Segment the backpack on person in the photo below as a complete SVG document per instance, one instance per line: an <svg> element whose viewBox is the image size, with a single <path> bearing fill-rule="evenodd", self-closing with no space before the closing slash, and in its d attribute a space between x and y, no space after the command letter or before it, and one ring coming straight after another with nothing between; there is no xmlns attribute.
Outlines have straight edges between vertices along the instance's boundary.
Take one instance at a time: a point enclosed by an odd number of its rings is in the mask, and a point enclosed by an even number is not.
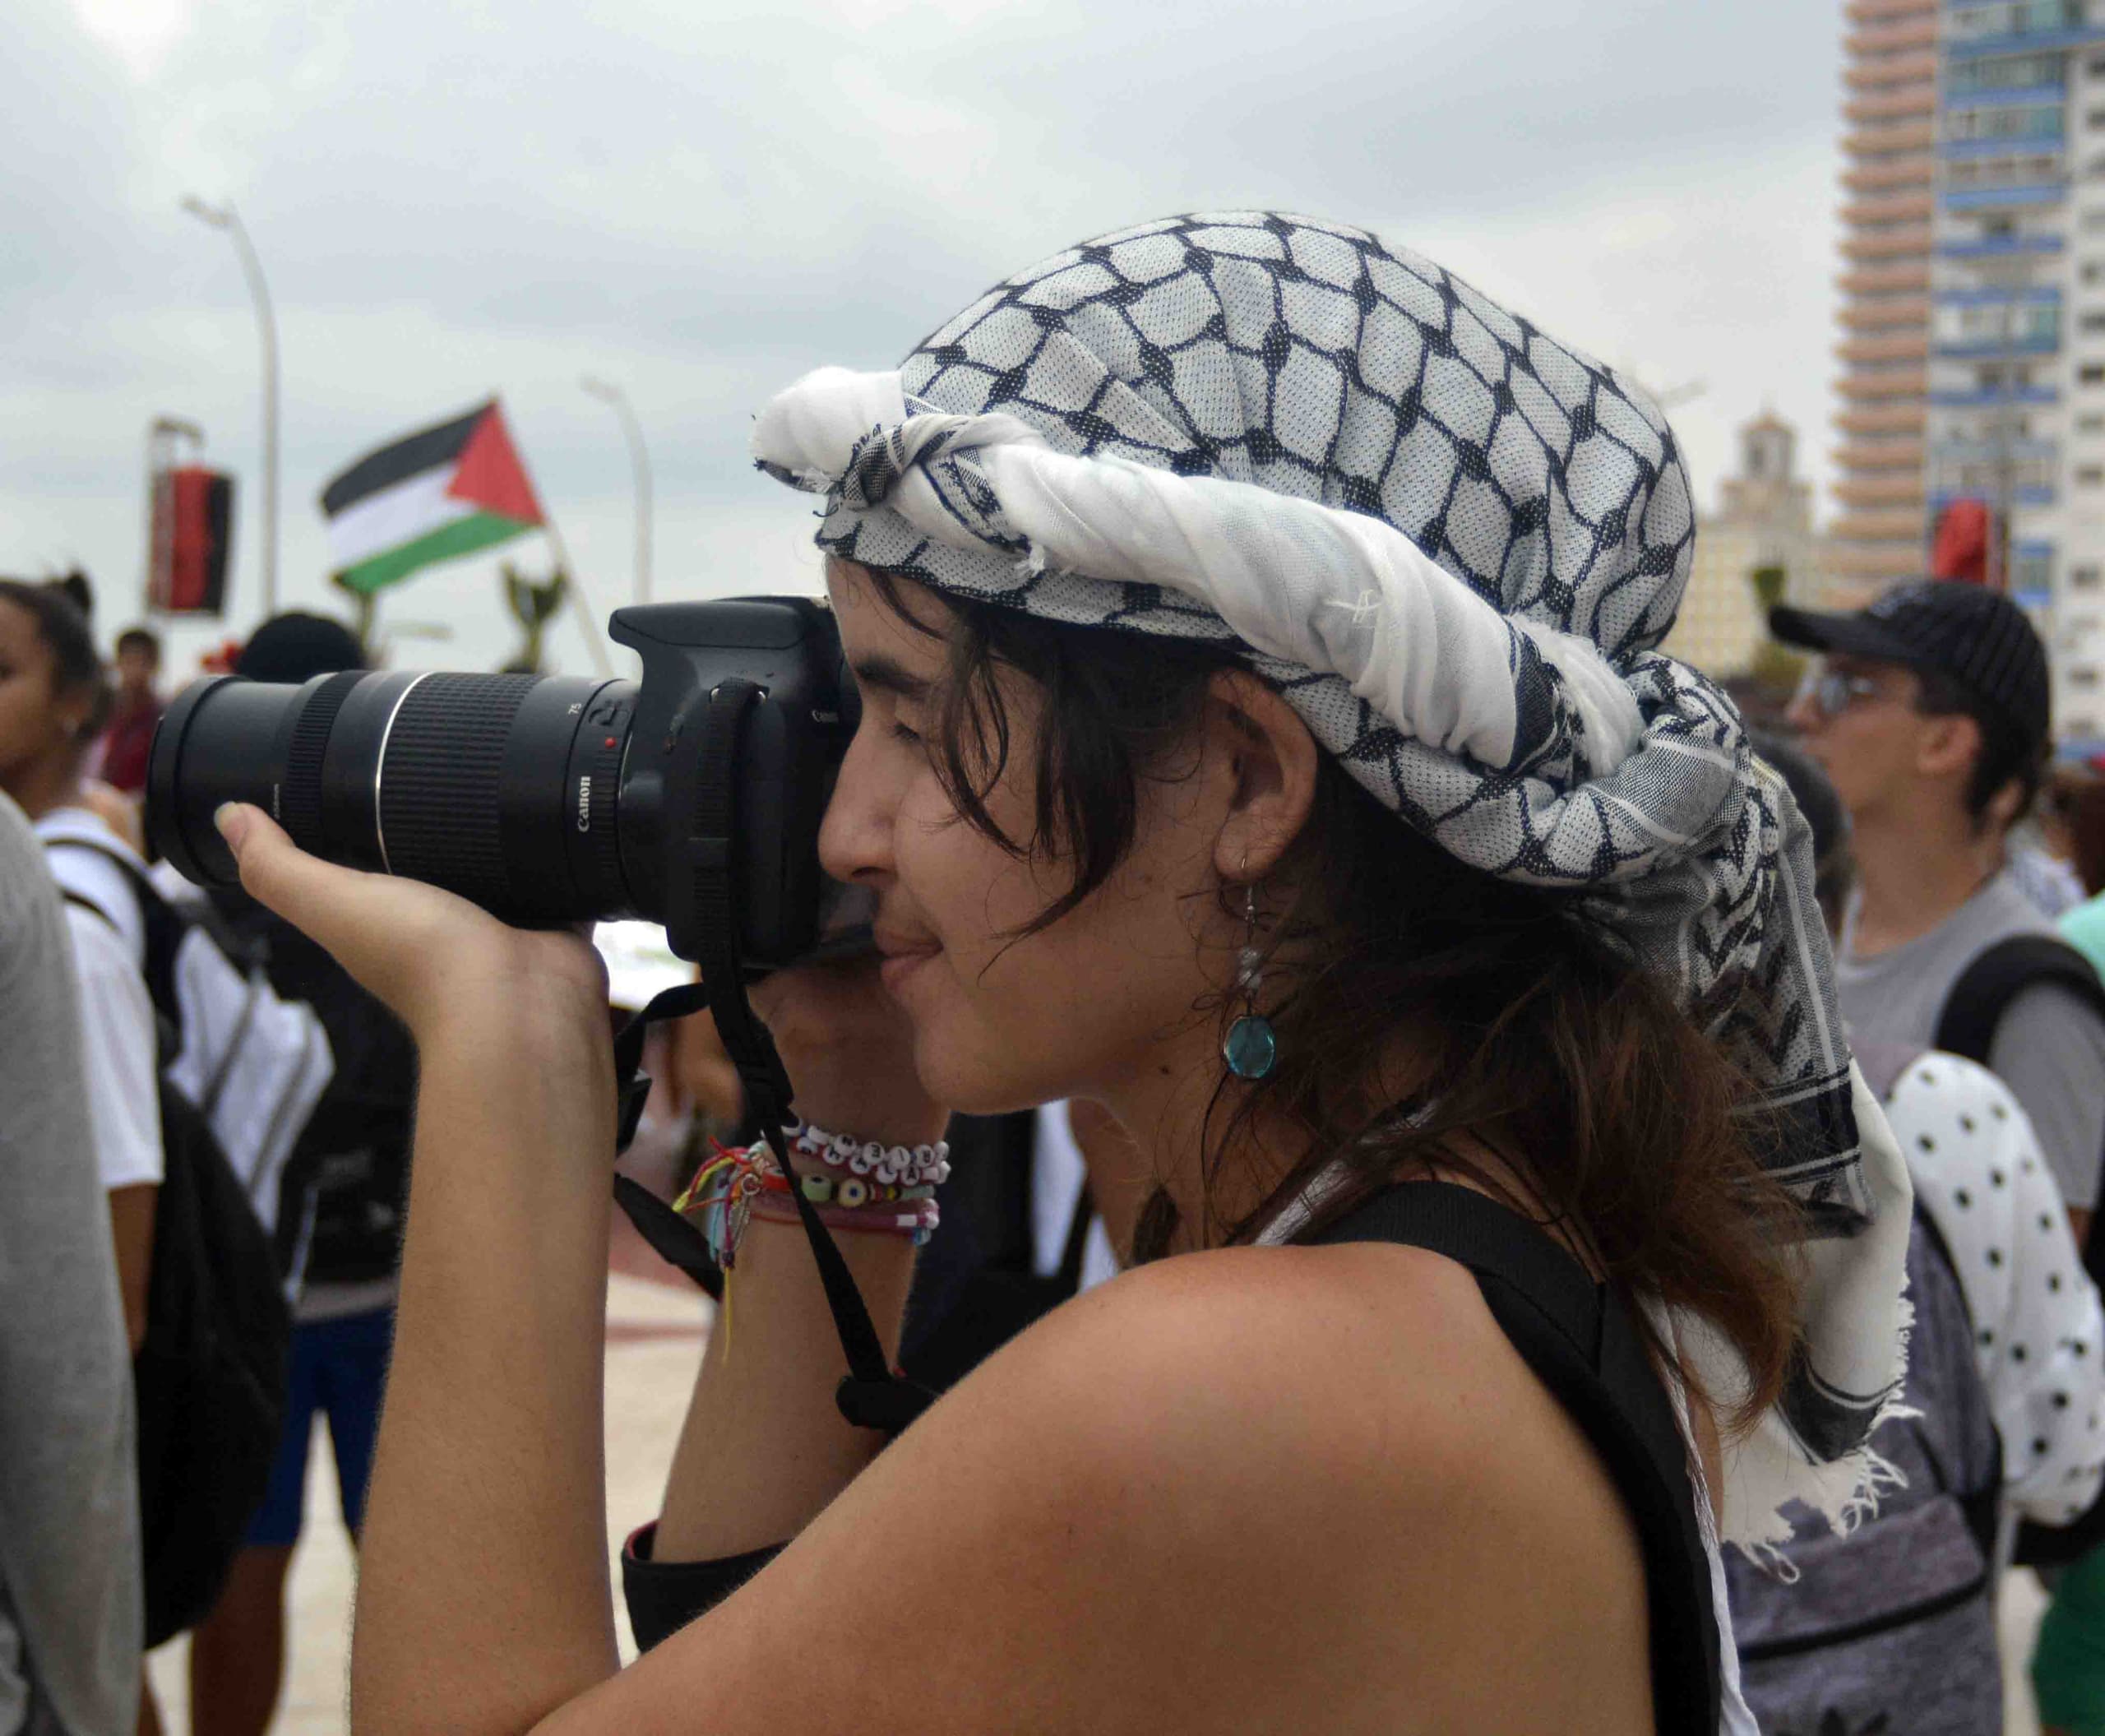
<svg viewBox="0 0 2105 1736"><path fill-rule="evenodd" d="M2105 985L2085 956L2066 942L2047 934L2019 934L1995 942L1971 961L1954 984L1941 1007L1932 1048L1989 1066L1988 1055L2003 1016L2019 994L2039 985L2068 989L2105 1020Z"/></svg>
<svg viewBox="0 0 2105 1736"><path fill-rule="evenodd" d="M415 1099L417 1066L415 1046L405 1027L313 940L235 888L210 892L211 911L248 956L258 961L279 996L310 1008L321 1022L334 1058L334 1072L285 1161L279 1184L279 1238L288 1256L298 1240L304 1280L308 1285L361 1285L391 1277L399 1266Z"/></svg>
<svg viewBox="0 0 2105 1736"><path fill-rule="evenodd" d="M1931 1047L1990 1067L1989 1054L2002 1019L2018 995L2039 985L2062 988L2084 1002L2105 1021L2105 985L2088 959L2072 945L2047 934L2021 934L1994 943L1971 961L1945 997ZM2082 1250L2084 1268L2094 1281L2105 1289L2105 1243L2095 1214ZM2101 1174L2105 1174L2105 1151L2101 1151Z"/></svg>
<svg viewBox="0 0 2105 1736"><path fill-rule="evenodd" d="M291 1326L287 1280L265 1215L275 1216L276 1177L332 1068L326 1038L310 1009L280 1001L256 970L237 961L206 923L170 902L128 854L82 839L48 840L48 849L92 850L118 865L136 899L146 935L142 973L160 1029L158 1090L164 1169L156 1201L145 1338L134 1360L146 1645L154 1646L200 1621L211 1609L266 1488L283 1420ZM71 888L66 899L123 933L112 914Z"/></svg>
<svg viewBox="0 0 2105 1736"><path fill-rule="evenodd" d="M1866 1083L1883 1104L1890 1101L1901 1077L1920 1059L1937 1051L1959 1055L1984 1069L1997 1025L2010 1002L2023 990L2043 982L2066 987L2105 1014L2105 989L2086 959L2051 936L2015 936L1988 947L1960 974L1940 1016L1936 1042L1931 1047L1859 1041L1853 1049ZM2010 1558L2012 1565L2038 1567L2067 1565L2105 1542L2105 1492L2086 1511L2066 1523L2049 1525L2024 1517L2018 1525ZM2087 1275L2096 1283L2102 1241L2095 1219L2080 1252ZM1918 1192L1918 1219L1933 1233L1937 1227L1922 1208ZM1936 1244L1945 1266L1957 1271L1940 1234Z"/></svg>
<svg viewBox="0 0 2105 1736"><path fill-rule="evenodd" d="M1932 1221L1918 1208L1912 1224L1906 1269L1918 1310L1909 1364L1910 1397L1922 1396L1916 1413L1881 1424L1871 1444L1898 1472L1872 1516L1844 1532L1804 1514L1772 1570L1748 1555L1728 1555L1726 1572L1743 1690L1762 1731L1787 1736L1878 1730L1918 1736L1956 1736L1999 1727L2001 1694L1993 1600L2001 1456L1987 1396L1972 1359L1972 1335L1962 1293Z"/></svg>

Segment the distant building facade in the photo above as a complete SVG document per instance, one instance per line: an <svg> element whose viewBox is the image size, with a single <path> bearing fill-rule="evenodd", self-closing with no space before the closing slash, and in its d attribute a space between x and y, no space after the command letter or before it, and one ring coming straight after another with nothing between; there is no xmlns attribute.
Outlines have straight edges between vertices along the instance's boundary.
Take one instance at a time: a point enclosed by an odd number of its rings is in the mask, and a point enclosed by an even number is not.
<svg viewBox="0 0 2105 1736"><path fill-rule="evenodd" d="M1924 570L1937 515L1955 499L1975 498L2009 516L2007 587L2033 613L2051 649L2056 730L2067 746L2105 736L2105 0L1852 0L1848 6L1845 152L1837 502L1830 558L1847 602Z"/></svg>
<svg viewBox="0 0 2105 1736"><path fill-rule="evenodd" d="M1755 575L1765 569L1780 569L1784 579L1780 599L1816 607L1824 600L1823 549L1813 526L1811 485L1796 475L1796 431L1780 419L1766 411L1739 430L1739 472L1722 482L1717 512L1700 518L1691 576L1665 650L1720 680L1747 675L1768 637L1764 604L1757 593Z"/></svg>

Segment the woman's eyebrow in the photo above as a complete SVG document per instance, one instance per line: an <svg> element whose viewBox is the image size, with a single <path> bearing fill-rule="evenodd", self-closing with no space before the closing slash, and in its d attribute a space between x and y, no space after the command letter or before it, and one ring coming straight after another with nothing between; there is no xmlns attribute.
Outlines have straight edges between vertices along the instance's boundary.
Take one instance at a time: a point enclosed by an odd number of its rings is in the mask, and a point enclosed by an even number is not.
<svg viewBox="0 0 2105 1736"><path fill-rule="evenodd" d="M859 686L865 690L881 691L904 699L915 700L925 697L932 684L928 679L914 675L892 658L878 653L854 661L850 666Z"/></svg>

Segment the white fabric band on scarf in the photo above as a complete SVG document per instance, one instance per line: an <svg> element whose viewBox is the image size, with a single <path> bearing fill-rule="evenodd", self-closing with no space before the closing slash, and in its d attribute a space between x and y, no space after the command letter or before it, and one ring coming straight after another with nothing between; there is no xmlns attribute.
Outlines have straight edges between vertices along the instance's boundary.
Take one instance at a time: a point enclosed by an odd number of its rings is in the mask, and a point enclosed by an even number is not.
<svg viewBox="0 0 2105 1736"><path fill-rule="evenodd" d="M945 503L916 458L939 437L950 454L969 451L998 498L1008 527L1030 544L1032 565L1103 580L1157 585L1207 604L1247 645L1272 657L1338 673L1375 711L1414 738L1494 766L1509 763L1515 747L1515 635L1524 635L1558 675L1579 714L1596 775L1619 765L1643 734L1639 706L1622 677L1594 643L1523 617L1504 615L1386 521L1229 479L1187 477L1113 458L1080 458L1055 452L1034 430L1010 415L909 414L898 373L860 373L830 367L803 377L770 402L755 424L754 456L811 489L838 484L862 442L880 429L891 435L900 477L882 502L928 535L957 548L988 548Z"/></svg>

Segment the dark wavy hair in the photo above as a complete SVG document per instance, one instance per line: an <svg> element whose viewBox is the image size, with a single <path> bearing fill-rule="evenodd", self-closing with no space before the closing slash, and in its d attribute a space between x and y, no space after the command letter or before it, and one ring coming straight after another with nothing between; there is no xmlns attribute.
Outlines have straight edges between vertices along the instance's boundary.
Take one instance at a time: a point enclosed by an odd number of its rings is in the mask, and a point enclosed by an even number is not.
<svg viewBox="0 0 2105 1736"><path fill-rule="evenodd" d="M90 694L90 709L79 734L82 743L92 741L106 723L114 693L95 646L88 617L78 599L78 586L86 586L83 576L73 574L62 580L37 583L0 577L0 599L24 609L35 623L39 640L53 654L54 691L63 695L86 689Z"/></svg>
<svg viewBox="0 0 2105 1736"><path fill-rule="evenodd" d="M1230 1098L1224 1074L1205 1140L1205 1222L1193 1229L1205 1247L1246 1238L1337 1155L1353 1178L1323 1213L1330 1220L1395 1178L1437 1165L1499 1187L1457 1141L1478 1141L1525 1177L1535 1201L1508 1202L1568 1231L1612 1283L1702 1313L1741 1351L1751 1378L1727 1420L1746 1427L1779 1393L1796 1345L1791 1203L1758 1162L1756 1141L1769 1135L1748 1081L1666 993L1585 920L1574 896L1498 880L1467 867L1414 831L1324 754L1312 812L1276 874L1292 896L1261 919L1265 1013L1277 1034L1279 1060L1270 1076ZM1240 665L1227 647L1045 621L992 605L947 598L948 671L937 701L932 747L937 773L963 821L1014 855L1070 862L1073 880L1017 937L1049 927L1105 884L1134 842L1143 779L1178 777L1213 675ZM1222 1167L1259 1118L1296 1145L1256 1209L1224 1217L1214 1202L1249 1193L1222 1187ZM986 801L1020 747L1031 754L1036 807L1029 836L1005 832ZM1177 1219L1159 1189L1141 1214L1134 1257L1165 1252ZM1034 733L1022 736L999 685L1003 669L1026 677L1043 699ZM1416 1062L1402 1102L1383 1099L1399 1042ZM880 594L900 618L920 628L893 578L872 573ZM1238 1010L1225 995L1215 1008L1224 1029ZM1654 1339L1654 1352L1678 1368L1672 1347Z"/></svg>

